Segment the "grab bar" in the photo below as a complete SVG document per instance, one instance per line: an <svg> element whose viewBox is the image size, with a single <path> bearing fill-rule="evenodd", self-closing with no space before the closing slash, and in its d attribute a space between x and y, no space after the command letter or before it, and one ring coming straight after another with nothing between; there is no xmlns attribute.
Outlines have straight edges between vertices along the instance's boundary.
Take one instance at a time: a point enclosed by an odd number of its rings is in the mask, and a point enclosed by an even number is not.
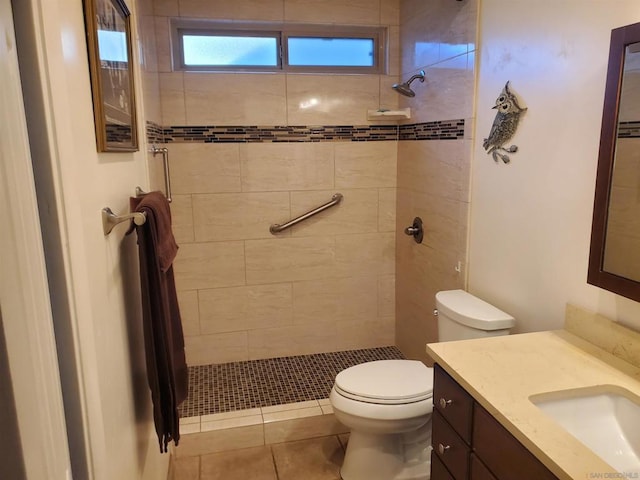
<svg viewBox="0 0 640 480"><path fill-rule="evenodd" d="M325 210L338 204L342 201L343 197L342 193L337 193L332 196L331 201L316 208L287 222L283 224L274 224L270 226L270 233L275 234L283 231Z"/></svg>
<svg viewBox="0 0 640 480"><path fill-rule="evenodd" d="M151 152L155 158L158 153L162 153L164 175L165 181L165 189L166 197L169 203L173 202L172 201L169 165L168 148L164 147L160 148L153 145L151 147Z"/></svg>

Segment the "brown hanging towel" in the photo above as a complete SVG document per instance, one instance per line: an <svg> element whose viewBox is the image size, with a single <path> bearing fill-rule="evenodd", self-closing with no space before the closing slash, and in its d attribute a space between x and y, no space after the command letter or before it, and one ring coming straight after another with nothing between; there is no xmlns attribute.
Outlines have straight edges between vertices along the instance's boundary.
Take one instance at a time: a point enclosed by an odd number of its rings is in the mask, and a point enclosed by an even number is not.
<svg viewBox="0 0 640 480"><path fill-rule="evenodd" d="M141 197L130 199L131 211L145 213L146 219L144 224L135 226L138 238L145 352L148 381L151 392L155 428L157 433L161 452L167 452L168 443L173 440L177 446L180 438L178 406L184 401L188 392L188 373L185 357L183 332L177 298L172 264L178 249L171 227L171 215L168 201L161 192L151 192Z"/></svg>

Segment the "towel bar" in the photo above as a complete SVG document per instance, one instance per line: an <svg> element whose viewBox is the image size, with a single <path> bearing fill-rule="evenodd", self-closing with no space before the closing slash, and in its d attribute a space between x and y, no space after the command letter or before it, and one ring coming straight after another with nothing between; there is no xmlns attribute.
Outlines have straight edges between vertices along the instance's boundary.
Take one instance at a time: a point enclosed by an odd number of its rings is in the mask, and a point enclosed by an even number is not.
<svg viewBox="0 0 640 480"><path fill-rule="evenodd" d="M116 215L109 207L102 208L102 217L103 231L105 236L111 232L115 225L126 221L132 219L136 225L141 225L145 223L146 219L145 213L135 212L128 214L120 216Z"/></svg>

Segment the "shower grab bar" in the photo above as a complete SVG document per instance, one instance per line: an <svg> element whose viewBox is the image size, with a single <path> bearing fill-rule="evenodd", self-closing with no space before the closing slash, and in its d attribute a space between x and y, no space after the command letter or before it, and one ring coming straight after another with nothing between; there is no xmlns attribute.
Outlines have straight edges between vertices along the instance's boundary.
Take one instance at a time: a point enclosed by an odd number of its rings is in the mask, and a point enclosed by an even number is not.
<svg viewBox="0 0 640 480"><path fill-rule="evenodd" d="M162 154L164 176L165 182L165 189L166 197L169 203L173 202L172 201L171 188L170 182L169 159L169 155L168 148L165 147L161 148L152 145L150 150L154 157L159 153Z"/></svg>
<svg viewBox="0 0 640 480"><path fill-rule="evenodd" d="M343 197L342 193L337 193L332 196L331 201L320 206L283 224L275 224L271 225L269 230L271 234L275 234L283 231L321 212L338 204L342 201Z"/></svg>

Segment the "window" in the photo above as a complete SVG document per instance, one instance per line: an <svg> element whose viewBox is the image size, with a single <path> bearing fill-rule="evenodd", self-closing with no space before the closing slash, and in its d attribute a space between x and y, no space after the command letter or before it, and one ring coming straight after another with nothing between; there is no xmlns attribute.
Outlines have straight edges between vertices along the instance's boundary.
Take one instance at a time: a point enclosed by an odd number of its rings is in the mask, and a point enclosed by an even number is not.
<svg viewBox="0 0 640 480"><path fill-rule="evenodd" d="M173 61L174 70L201 71L248 71L253 72L270 71L345 73L383 73L385 68L384 62L386 47L385 29L378 27L342 27L318 25L301 25L243 24L196 20L174 19L172 23Z"/></svg>
<svg viewBox="0 0 640 480"><path fill-rule="evenodd" d="M192 32L184 31L181 36L182 63L185 69L193 67L232 67L278 67L280 63L278 54L279 48L277 36L256 35L251 32L244 33L240 32Z"/></svg>
<svg viewBox="0 0 640 480"><path fill-rule="evenodd" d="M343 38L321 37L296 37L288 36L287 40L288 54L288 64L292 66L316 66L365 67L375 67L375 42L373 38Z"/></svg>

